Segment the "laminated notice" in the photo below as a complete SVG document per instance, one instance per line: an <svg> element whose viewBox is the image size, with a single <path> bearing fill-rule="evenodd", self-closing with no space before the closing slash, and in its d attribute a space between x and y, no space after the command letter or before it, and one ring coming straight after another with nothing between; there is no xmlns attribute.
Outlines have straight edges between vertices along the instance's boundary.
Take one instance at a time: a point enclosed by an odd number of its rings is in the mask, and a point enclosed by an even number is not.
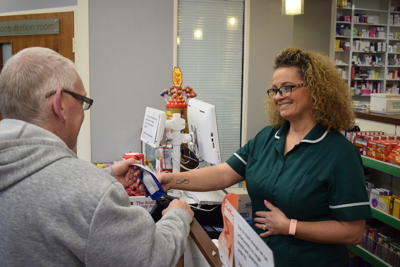
<svg viewBox="0 0 400 267"><path fill-rule="evenodd" d="M144 186L147 193L153 201L154 200L155 200L164 195L165 195L165 191L163 189L161 185L150 169L146 166L139 164L133 164L136 166L140 168L141 172L140 176L138 177L140 181L143 185Z"/></svg>

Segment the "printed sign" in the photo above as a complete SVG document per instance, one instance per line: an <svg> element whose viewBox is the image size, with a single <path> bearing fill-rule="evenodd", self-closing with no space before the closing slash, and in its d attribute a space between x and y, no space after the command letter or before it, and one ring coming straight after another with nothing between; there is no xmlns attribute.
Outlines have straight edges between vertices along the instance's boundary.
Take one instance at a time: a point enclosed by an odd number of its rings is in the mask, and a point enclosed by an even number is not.
<svg viewBox="0 0 400 267"><path fill-rule="evenodd" d="M60 34L59 25L59 19L55 18L53 19L29 20L5 21L0 21L0 36L6 36L27 35L31 35L54 34Z"/></svg>
<svg viewBox="0 0 400 267"><path fill-rule="evenodd" d="M224 227L222 232L219 237L219 251L221 260L224 266L230 267L239 266L274 267L274 263L273 254L271 250L261 238L257 234L246 221L237 211L239 197L236 194L230 193L225 196L221 207L221 211L223 216Z"/></svg>
<svg viewBox="0 0 400 267"><path fill-rule="evenodd" d="M182 85L183 81L182 77L182 73L179 67L175 67L173 73L173 84L178 87L180 87Z"/></svg>

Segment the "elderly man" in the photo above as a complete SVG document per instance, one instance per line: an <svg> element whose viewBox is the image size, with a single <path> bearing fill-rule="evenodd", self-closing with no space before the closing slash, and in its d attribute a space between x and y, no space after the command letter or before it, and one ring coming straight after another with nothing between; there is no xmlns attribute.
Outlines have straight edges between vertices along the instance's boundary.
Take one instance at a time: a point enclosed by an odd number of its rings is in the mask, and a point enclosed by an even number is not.
<svg viewBox="0 0 400 267"><path fill-rule="evenodd" d="M4 118L0 124L0 261L3 266L174 266L186 248L190 224L193 218L193 212L184 201L174 200L164 212L162 219L155 223L150 214L142 207L130 206L129 199L124 188L135 182L138 171L132 168L133 160L119 162L107 171L102 170L90 163L78 159L71 149L76 147L78 134L84 118L84 110L88 110L94 101L86 96L87 93L72 61L49 49L36 47L22 50L7 61L0 75L0 110Z"/></svg>

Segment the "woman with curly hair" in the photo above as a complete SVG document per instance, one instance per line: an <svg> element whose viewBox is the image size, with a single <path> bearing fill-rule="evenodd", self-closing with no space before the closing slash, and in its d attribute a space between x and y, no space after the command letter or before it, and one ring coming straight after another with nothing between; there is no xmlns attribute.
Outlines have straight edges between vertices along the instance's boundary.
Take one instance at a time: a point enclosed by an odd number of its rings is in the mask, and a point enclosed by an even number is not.
<svg viewBox="0 0 400 267"><path fill-rule="evenodd" d="M336 266L349 266L348 244L357 244L362 240L366 218L372 217L367 194L361 158L355 146L346 139L340 132L352 128L354 124L354 113L352 107L352 100L347 86L337 72L335 67L328 57L320 53L303 51L296 48L287 48L275 57L272 87L267 90L266 110L269 116L270 125L261 130L258 134L225 162L219 165L182 173L157 174L157 177L166 189L173 188L186 190L205 191L223 189L246 179L247 189L252 202L254 229L273 251L276 267L297 266Z"/></svg>

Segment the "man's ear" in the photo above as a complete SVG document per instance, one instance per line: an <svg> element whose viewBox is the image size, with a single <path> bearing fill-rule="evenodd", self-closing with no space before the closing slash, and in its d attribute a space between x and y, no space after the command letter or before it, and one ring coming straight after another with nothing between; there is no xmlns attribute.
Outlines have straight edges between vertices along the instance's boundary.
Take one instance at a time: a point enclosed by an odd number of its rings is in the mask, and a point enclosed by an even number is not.
<svg viewBox="0 0 400 267"><path fill-rule="evenodd" d="M56 91L53 102L53 109L55 113L60 118L63 120L66 120L64 102L63 104L62 98L63 90L60 86Z"/></svg>

